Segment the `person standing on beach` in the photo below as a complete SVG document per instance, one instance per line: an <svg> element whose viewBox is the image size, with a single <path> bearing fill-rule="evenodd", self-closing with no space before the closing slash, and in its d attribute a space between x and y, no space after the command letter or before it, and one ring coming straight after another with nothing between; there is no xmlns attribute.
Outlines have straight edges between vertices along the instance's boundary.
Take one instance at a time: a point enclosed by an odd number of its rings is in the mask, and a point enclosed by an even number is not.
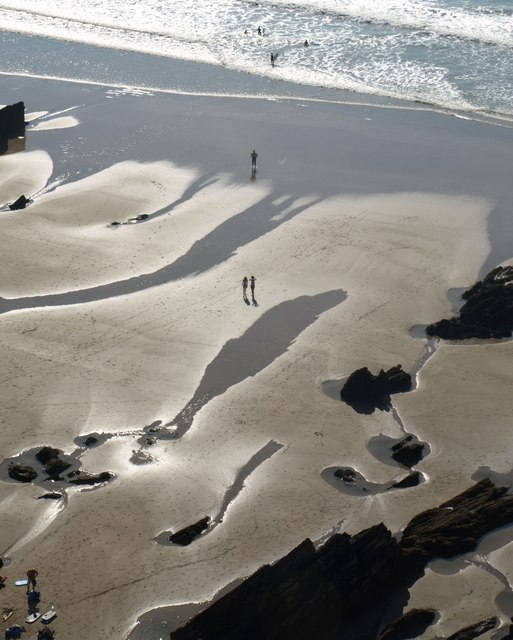
<svg viewBox="0 0 513 640"><path fill-rule="evenodd" d="M270 54L271 65L274 67L275 57L273 53Z"/></svg>
<svg viewBox="0 0 513 640"><path fill-rule="evenodd" d="M35 589L37 583L36 578L38 574L38 571L34 569L31 569L27 571L28 584L27 582L27 590L28 592L32 585L32 589Z"/></svg>
<svg viewBox="0 0 513 640"><path fill-rule="evenodd" d="M242 281L243 294L243 298L247 296L248 278L245 276Z"/></svg>
<svg viewBox="0 0 513 640"><path fill-rule="evenodd" d="M257 166L256 164L258 155L254 149L251 154L252 166L252 170L255 171L256 171Z"/></svg>
<svg viewBox="0 0 513 640"><path fill-rule="evenodd" d="M255 287L256 278L252 275L250 278L250 286L252 297L254 297L254 293Z"/></svg>

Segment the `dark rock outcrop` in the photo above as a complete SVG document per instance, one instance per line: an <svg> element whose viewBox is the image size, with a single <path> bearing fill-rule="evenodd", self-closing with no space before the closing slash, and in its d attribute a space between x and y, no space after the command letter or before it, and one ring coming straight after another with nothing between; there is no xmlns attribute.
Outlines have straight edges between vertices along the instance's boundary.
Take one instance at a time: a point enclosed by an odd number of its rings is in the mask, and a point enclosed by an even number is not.
<svg viewBox="0 0 513 640"><path fill-rule="evenodd" d="M487 478L451 500L414 518L407 526L400 541L396 540L382 523L353 536L344 533L334 535L317 550L309 539L273 565L263 567L233 590L218 600L181 628L171 633L171 640L281 640L288 637L297 640L336 640L341 637L347 640L374 640L382 623L382 616L388 600L421 576L427 563L436 557L451 557L474 548L479 537L499 526L513 522L513 496L506 495L506 489L494 486ZM368 631L361 630L364 623ZM349 624L355 625L348 631Z"/></svg>
<svg viewBox="0 0 513 640"><path fill-rule="evenodd" d="M204 531L208 528L210 521L210 517L205 517L197 522L184 528L170 536L169 539L172 543L182 546L187 546Z"/></svg>
<svg viewBox="0 0 513 640"><path fill-rule="evenodd" d="M4 108L0 109L0 155L4 153L7 149L7 142L9 139L24 135L25 131L24 109L25 109L23 101L14 104L5 106Z"/></svg>
<svg viewBox="0 0 513 640"><path fill-rule="evenodd" d="M426 334L449 340L460 340L472 338L488 339L510 337L513 329L513 266L496 267L481 280L462 294L462 298L467 301L460 310L459 315L447 320L447 318L426 327Z"/></svg>
<svg viewBox="0 0 513 640"><path fill-rule="evenodd" d="M36 471L29 465L13 464L9 466L8 473L9 477L20 482L28 483L33 481L38 475Z"/></svg>
<svg viewBox="0 0 513 640"><path fill-rule="evenodd" d="M399 442L392 446L392 458L401 464L410 468L416 465L419 461L423 459L425 451L425 444L413 441L413 437L408 435Z"/></svg>
<svg viewBox="0 0 513 640"><path fill-rule="evenodd" d="M61 451L55 448L49 446L45 446L40 449L35 455L36 458L40 463L44 465L52 459L59 458Z"/></svg>
<svg viewBox="0 0 513 640"><path fill-rule="evenodd" d="M471 640L494 628L499 622L498 618L494 617L490 618L464 628L448 637L447 640Z"/></svg>
<svg viewBox="0 0 513 640"><path fill-rule="evenodd" d="M402 548L409 554L422 558L424 563L437 557L448 558L474 549L479 539L487 532L513 521L513 495L507 495L507 488L495 486L489 479L485 478L463 493L438 507L426 511L413 518L404 530L400 543Z"/></svg>
<svg viewBox="0 0 513 640"><path fill-rule="evenodd" d="M52 447L46 446L38 451L35 455L36 459L43 464L46 473L51 476L56 476L62 473L71 466L71 464L62 460L60 457L61 451Z"/></svg>
<svg viewBox="0 0 513 640"><path fill-rule="evenodd" d="M405 640L410 638L414 638L424 633L427 628L435 621L437 614L436 610L428 609L412 609L389 625L385 628L377 640Z"/></svg>
<svg viewBox="0 0 513 640"><path fill-rule="evenodd" d="M422 477L419 472L414 472L409 474L400 480L392 484L388 489L399 489L408 488L416 486L421 483Z"/></svg>
<svg viewBox="0 0 513 640"><path fill-rule="evenodd" d="M56 476L62 473L72 465L64 461L59 458L52 458L48 460L44 466L45 471L51 476Z"/></svg>
<svg viewBox="0 0 513 640"><path fill-rule="evenodd" d="M84 472L80 472L77 476L67 481L71 484L78 485L91 485L103 483L112 480L115 476L109 472L105 471L98 474L89 474Z"/></svg>
<svg viewBox="0 0 513 640"><path fill-rule="evenodd" d="M346 381L340 393L341 399L350 404L363 402L381 408L385 407L390 404L390 394L404 392L411 390L411 376L402 370L401 365L396 365L387 371L381 370L377 376L373 375L366 366L353 372Z"/></svg>
<svg viewBox="0 0 513 640"><path fill-rule="evenodd" d="M334 471L334 476L343 481L344 482L351 483L357 481L358 477L355 471L349 468L341 468Z"/></svg>
<svg viewBox="0 0 513 640"><path fill-rule="evenodd" d="M84 442L84 446L90 447L98 442L98 438L97 438L93 436L88 436Z"/></svg>
<svg viewBox="0 0 513 640"><path fill-rule="evenodd" d="M15 202L9 205L9 209L12 210L17 210L24 209L29 202L29 200L23 195L21 195Z"/></svg>

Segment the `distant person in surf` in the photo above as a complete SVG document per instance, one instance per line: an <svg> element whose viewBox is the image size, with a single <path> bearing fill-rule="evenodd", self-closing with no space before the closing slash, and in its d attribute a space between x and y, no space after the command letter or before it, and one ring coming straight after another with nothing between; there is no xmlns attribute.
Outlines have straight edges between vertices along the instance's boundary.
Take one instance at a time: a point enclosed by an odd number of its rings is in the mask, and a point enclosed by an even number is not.
<svg viewBox="0 0 513 640"><path fill-rule="evenodd" d="M275 57L273 53L271 53L270 56L271 65L274 67L275 61Z"/></svg>
<svg viewBox="0 0 513 640"><path fill-rule="evenodd" d="M258 155L254 149L251 154L252 167L252 171L255 172L256 172L257 166L257 159Z"/></svg>
<svg viewBox="0 0 513 640"><path fill-rule="evenodd" d="M307 39L305 39L304 43L304 47L308 47L309 45L309 43Z"/></svg>
<svg viewBox="0 0 513 640"><path fill-rule="evenodd" d="M262 30L260 26L259 26L257 30L258 34L258 35L262 35Z"/></svg>

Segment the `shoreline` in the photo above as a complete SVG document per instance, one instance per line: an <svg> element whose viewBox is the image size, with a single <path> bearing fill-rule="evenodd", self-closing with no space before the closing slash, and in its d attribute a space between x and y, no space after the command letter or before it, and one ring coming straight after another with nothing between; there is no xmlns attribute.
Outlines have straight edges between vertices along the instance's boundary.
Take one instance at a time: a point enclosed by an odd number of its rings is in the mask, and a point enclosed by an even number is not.
<svg viewBox="0 0 513 640"><path fill-rule="evenodd" d="M143 612L174 603L202 602L224 586L285 554L307 536L318 541L337 524L350 534L383 520L395 532L417 513L469 487L474 473L487 466L502 474L511 467L505 445L510 420L511 344L442 345L424 362L425 343L409 335L410 326L436 321L452 310L447 291L471 285L490 264L511 259L509 168L513 149L507 129L420 110L399 110L299 100L111 92L110 88L14 76L8 82L11 93L27 92L26 111L38 114L27 129L25 152L0 157L0 167L11 173L0 185L2 204L14 196L13 177L23 177L26 162L37 195L24 212L0 213L4 242L1 297L13 299L72 295L132 278L151 279L162 269L184 265L178 278L111 297L22 309L0 315L4 384L2 450L7 459L45 444L69 453L86 434L103 434L98 445L84 450L80 459L90 473L113 472L115 480L92 490L69 489L64 510L35 499L43 490L33 485L0 483L0 498L6 506L6 542L0 553L11 557L7 597L23 612L23 599L9 586L28 563L38 567L43 597L59 608L54 627L59 634L80 633L89 640L108 630L113 637L126 638ZM430 453L417 467L427 480L415 488L365 497L338 492L321 478L323 468L354 467L370 484L388 483L392 471L367 445L375 437L397 438L401 429L387 411L362 416L324 394L323 385L366 365L374 371L400 363L409 371L419 362L416 389L393 402L404 428L429 445ZM233 486L238 489L214 531L185 548L154 543L154 537L220 513ZM181 438L139 442L162 422L178 418L191 402L196 409L190 426ZM256 275L256 305L244 303L240 288L241 276ZM284 445L256 467L252 460L270 441ZM145 213L149 220L111 230L109 223ZM496 582L472 565L474 589ZM257 147L260 169L251 180L249 152ZM465 586L460 578L446 610L454 610ZM450 615L443 630L457 629L458 615ZM73 123L58 121L63 112L74 118ZM99 613L93 622L88 614L93 605ZM52 580L57 566L64 580Z"/></svg>
<svg viewBox="0 0 513 640"><path fill-rule="evenodd" d="M98 86L166 93L185 93L189 95L217 95L225 97L248 97L270 99L297 99L374 107L423 110L511 128L513 124L513 115L476 110L469 111L404 97L390 96L378 93L365 93L347 89L329 88L313 84L298 84L287 80L251 73L244 70L227 68L217 64L195 60L159 56L140 52L105 48L100 46L13 32L3 32L3 36L7 41L5 45L14 61L7 57L0 75L11 75L88 84ZM94 60L98 79L73 77L78 65L69 61L70 69L66 77L39 74L35 69L30 73L25 70L35 63L25 54L25 49L39 51L34 57L35 59L54 49L69 56L71 60L89 59ZM150 85L145 80L149 68L150 76L162 78L160 84ZM139 81L133 82L135 69L140 74ZM113 82L112 77L123 77L122 82ZM228 91L218 89L223 86L231 87ZM21 59L24 69L18 68ZM204 87L211 87L205 93ZM7 66L15 67L8 71Z"/></svg>

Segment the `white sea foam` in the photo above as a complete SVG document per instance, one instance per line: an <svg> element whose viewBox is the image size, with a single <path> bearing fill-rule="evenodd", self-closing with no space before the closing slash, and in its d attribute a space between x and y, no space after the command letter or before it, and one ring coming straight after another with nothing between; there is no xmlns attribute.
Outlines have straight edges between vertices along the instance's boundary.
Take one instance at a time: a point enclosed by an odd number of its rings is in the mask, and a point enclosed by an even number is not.
<svg viewBox="0 0 513 640"><path fill-rule="evenodd" d="M513 92L513 10L499 0L375 0L260 0L256 2L248 0L168 0L74 0L0 0L0 22L4 30L114 49L209 63L236 70L306 84L423 101L451 109L513 114L510 97ZM277 55L276 66L270 66L270 51ZM1 62L0 71L12 71L7 62ZM257 35L257 26L264 28L264 36ZM303 47L304 39L309 39L309 47Z"/></svg>

